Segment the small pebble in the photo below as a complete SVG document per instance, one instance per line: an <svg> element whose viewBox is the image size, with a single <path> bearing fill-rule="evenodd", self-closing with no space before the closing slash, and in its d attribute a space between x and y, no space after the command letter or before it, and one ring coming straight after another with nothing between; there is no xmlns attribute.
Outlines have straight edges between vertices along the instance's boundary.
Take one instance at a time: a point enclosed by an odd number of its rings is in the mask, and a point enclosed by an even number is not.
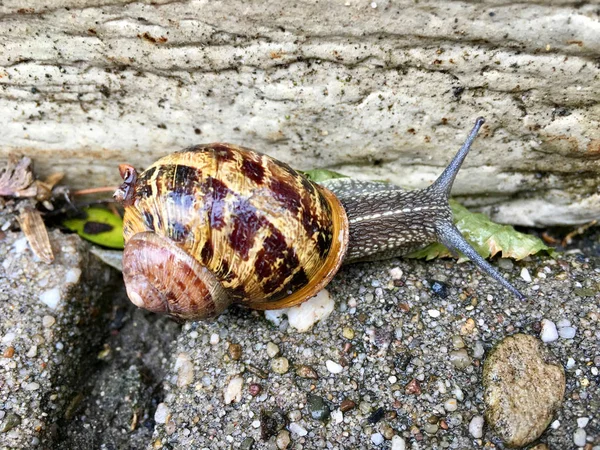
<svg viewBox="0 0 600 450"><path fill-rule="evenodd" d="M587 417L579 417L581 418L577 418L577 422L578 428L585 428L589 422L589 418Z"/></svg>
<svg viewBox="0 0 600 450"><path fill-rule="evenodd" d="M566 339L573 339L575 336L576 332L576 328L568 326L569 327L563 327L558 329L558 333L561 338Z"/></svg>
<svg viewBox="0 0 600 450"><path fill-rule="evenodd" d="M340 409L342 412L346 412L350 410L355 408L356 406L355 402L352 402L354 401L348 399L344 399L340 405Z"/></svg>
<svg viewBox="0 0 600 450"><path fill-rule="evenodd" d="M43 327L47 328L51 327L55 324L56 320L53 316L48 315L44 315L42 319L42 323Z"/></svg>
<svg viewBox="0 0 600 450"><path fill-rule="evenodd" d="M429 316L433 318L437 318L440 317L441 313L439 310L431 309L427 311Z"/></svg>
<svg viewBox="0 0 600 450"><path fill-rule="evenodd" d="M334 423L338 424L343 422L343 414L341 410L339 409L335 409L331 414L331 418L333 419Z"/></svg>
<svg viewBox="0 0 600 450"><path fill-rule="evenodd" d="M578 428L573 434L573 440L574 444L578 447L582 447L586 445L586 442L587 434L585 430L581 428Z"/></svg>
<svg viewBox="0 0 600 450"><path fill-rule="evenodd" d="M26 354L26 356L32 358L37 356L37 347L36 345L32 345Z"/></svg>
<svg viewBox="0 0 600 450"><path fill-rule="evenodd" d="M562 319L557 322L557 327L560 328L565 327L569 327L571 326L571 322L567 319Z"/></svg>
<svg viewBox="0 0 600 450"><path fill-rule="evenodd" d="M391 450L406 450L406 441L400 436L397 435L392 438L391 445Z"/></svg>
<svg viewBox="0 0 600 450"><path fill-rule="evenodd" d="M355 337L355 333L353 329L348 327L344 327L342 333L343 337L350 340L354 338Z"/></svg>
<svg viewBox="0 0 600 450"><path fill-rule="evenodd" d="M440 427L436 424L434 424L426 423L423 428L425 432L431 435L436 434L439 428Z"/></svg>
<svg viewBox="0 0 600 450"><path fill-rule="evenodd" d="M520 273L521 278L522 278L525 282L530 283L532 280L531 276L527 268L523 268Z"/></svg>
<svg viewBox="0 0 600 450"><path fill-rule="evenodd" d="M166 423L168 415L169 415L169 410L166 404L164 403L159 403L156 410L154 417L155 422L161 424L162 424Z"/></svg>
<svg viewBox="0 0 600 450"><path fill-rule="evenodd" d="M177 383L176 381L178 387L184 387L192 383L194 379L194 365L191 360L188 354L183 352L178 354L174 367L175 372L177 372Z"/></svg>
<svg viewBox="0 0 600 450"><path fill-rule="evenodd" d="M469 424L469 432L474 438L478 439L482 437L483 435L484 418L481 416L474 416L471 420Z"/></svg>
<svg viewBox="0 0 600 450"><path fill-rule="evenodd" d="M250 384L248 389L251 396L255 397L256 396L262 391L262 387L261 385L256 383L251 383L253 384Z"/></svg>
<svg viewBox="0 0 600 450"><path fill-rule="evenodd" d="M278 434L276 439L276 443L277 447L279 450L283 450L287 448L291 442L289 432L286 430L281 430Z"/></svg>
<svg viewBox="0 0 600 450"><path fill-rule="evenodd" d="M481 341L476 341L473 350L473 357L476 359L480 359L484 357L485 351L483 344Z"/></svg>
<svg viewBox="0 0 600 450"><path fill-rule="evenodd" d="M220 341L220 336L216 333L212 333L210 337L210 344L213 345L217 345Z"/></svg>
<svg viewBox="0 0 600 450"><path fill-rule="evenodd" d="M384 442L384 438L382 434L380 433L375 433L371 435L371 442L375 445L380 445Z"/></svg>
<svg viewBox="0 0 600 450"><path fill-rule="evenodd" d="M224 391L224 401L226 405L230 404L233 402L238 402L242 399L242 394L243 378L239 375L232 378L227 386Z"/></svg>
<svg viewBox="0 0 600 450"><path fill-rule="evenodd" d="M457 410L458 408L458 404L456 399L452 398L450 399L448 399L444 404L444 409L449 412L453 412Z"/></svg>
<svg viewBox="0 0 600 450"><path fill-rule="evenodd" d="M287 358L283 357L278 357L280 358L276 358L271 361L271 368L275 373L280 374L286 374L289 369L289 362Z"/></svg>
<svg viewBox="0 0 600 450"><path fill-rule="evenodd" d="M0 433L5 433L11 430L15 427L21 424L21 417L13 412L8 412L0 425Z"/></svg>
<svg viewBox="0 0 600 450"><path fill-rule="evenodd" d="M286 310L290 326L301 332L309 331L316 322L325 320L330 315L334 308L335 304L333 299L326 289L323 289L314 297L304 302L297 306L292 307Z"/></svg>
<svg viewBox="0 0 600 450"><path fill-rule="evenodd" d="M267 354L270 358L274 358L278 355L280 351L278 346L274 343L273 342L269 342L266 346L266 350Z"/></svg>
<svg viewBox="0 0 600 450"><path fill-rule="evenodd" d="M452 392L457 400L461 403L464 399L464 394L462 390L458 387L456 387Z"/></svg>
<svg viewBox="0 0 600 450"><path fill-rule="evenodd" d="M402 278L403 274L403 273L402 269L398 267L394 267L389 271L390 277L391 275L392 280L399 280Z"/></svg>
<svg viewBox="0 0 600 450"><path fill-rule="evenodd" d="M551 427L551 428L556 430L557 429L560 427L560 421L558 420L556 420L552 422Z"/></svg>
<svg viewBox="0 0 600 450"><path fill-rule="evenodd" d="M316 371L311 367L307 365L300 365L296 370L296 375L302 378L311 379L318 379L318 375Z"/></svg>
<svg viewBox="0 0 600 450"><path fill-rule="evenodd" d="M459 350L453 351L449 353L450 361L453 365L455 367L459 369L463 369L471 365L471 359L465 349L461 349Z"/></svg>
<svg viewBox="0 0 600 450"><path fill-rule="evenodd" d="M453 335L452 338L452 342L455 349L461 349L465 347L465 343L463 339L460 335Z"/></svg>
<svg viewBox="0 0 600 450"><path fill-rule="evenodd" d="M573 368L575 365L575 360L573 358L569 357L566 364L566 368L569 369Z"/></svg>
<svg viewBox="0 0 600 450"><path fill-rule="evenodd" d="M24 389L28 391L34 391L39 389L40 387L40 385L39 384L35 382L31 382L24 385Z"/></svg>
<svg viewBox="0 0 600 450"><path fill-rule="evenodd" d="M543 319L541 323L541 327L540 337L542 341L546 343L556 341L559 335L556 327L554 323L547 319Z"/></svg>
<svg viewBox="0 0 600 450"><path fill-rule="evenodd" d="M343 371L343 367L339 364L333 361L329 360L326 361L326 366L329 372L333 374L338 374L342 372Z"/></svg>
<svg viewBox="0 0 600 450"><path fill-rule="evenodd" d="M60 289L58 287L51 289L47 290L41 293L39 297L39 300L50 308L52 309L56 309L61 299Z"/></svg>
<svg viewBox="0 0 600 450"><path fill-rule="evenodd" d="M236 343L230 343L228 349L228 353L231 359L235 361L239 360L241 358L242 352L242 347L240 344Z"/></svg>
<svg viewBox="0 0 600 450"><path fill-rule="evenodd" d="M289 426L289 430L293 433L300 437L306 436L309 432L303 427L299 424L295 422L292 422Z"/></svg>
<svg viewBox="0 0 600 450"><path fill-rule="evenodd" d="M313 419L323 421L330 417L330 410L324 399L320 396L309 394L308 396L307 403L308 409Z"/></svg>

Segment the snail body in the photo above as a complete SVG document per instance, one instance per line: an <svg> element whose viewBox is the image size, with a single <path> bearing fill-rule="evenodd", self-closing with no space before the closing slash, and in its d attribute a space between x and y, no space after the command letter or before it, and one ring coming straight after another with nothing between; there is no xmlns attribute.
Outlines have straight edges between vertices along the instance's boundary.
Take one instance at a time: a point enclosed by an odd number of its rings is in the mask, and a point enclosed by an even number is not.
<svg viewBox="0 0 600 450"><path fill-rule="evenodd" d="M214 317L232 303L238 303L253 309L277 309L301 303L314 295L330 281L343 263L390 258L400 256L434 241L441 242L452 250L466 255L481 269L521 298L520 293L511 285L468 244L453 224L448 197L454 178L484 120L479 118L467 141L437 181L426 189L410 191L385 183L367 182L344 178L315 183L285 164L263 154L231 144L211 144L193 147L160 159L139 175L132 166L120 166L124 182L115 194L115 199L125 205L123 274L128 296L137 306L183 319L193 320Z"/></svg>

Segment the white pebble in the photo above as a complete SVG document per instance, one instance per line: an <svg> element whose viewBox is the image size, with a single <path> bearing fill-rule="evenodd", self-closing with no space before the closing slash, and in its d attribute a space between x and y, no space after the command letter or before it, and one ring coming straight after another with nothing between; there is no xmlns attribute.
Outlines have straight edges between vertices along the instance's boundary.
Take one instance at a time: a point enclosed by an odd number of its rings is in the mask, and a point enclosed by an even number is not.
<svg viewBox="0 0 600 450"><path fill-rule="evenodd" d="M575 365L575 360L571 357L569 357L566 364L566 368L569 369L573 368Z"/></svg>
<svg viewBox="0 0 600 450"><path fill-rule="evenodd" d="M558 328L567 327L571 326L571 322L567 319L562 319L557 322L557 326Z"/></svg>
<svg viewBox="0 0 600 450"><path fill-rule="evenodd" d="M26 354L26 356L32 358L36 356L37 356L37 347L36 345L32 345Z"/></svg>
<svg viewBox="0 0 600 450"><path fill-rule="evenodd" d="M554 323L547 319L542 319L542 327L540 335L541 340L546 343L556 341L558 338L558 332Z"/></svg>
<svg viewBox="0 0 600 450"><path fill-rule="evenodd" d="M371 442L375 445L380 445L384 442L384 438L382 434L380 433L375 433L371 435Z"/></svg>
<svg viewBox="0 0 600 450"><path fill-rule="evenodd" d="M60 290L58 287L44 291L39 297L39 300L50 308L52 309L56 309L61 299Z"/></svg>
<svg viewBox="0 0 600 450"><path fill-rule="evenodd" d="M2 338L1 342L4 344L8 344L12 342L16 337L16 334L11 332L12 333L6 333Z"/></svg>
<svg viewBox="0 0 600 450"><path fill-rule="evenodd" d="M563 327L558 329L558 333L562 339L573 339L575 336L576 332L576 328L568 326L569 327Z"/></svg>
<svg viewBox="0 0 600 450"><path fill-rule="evenodd" d="M579 428L574 432L573 437L573 441L576 446L581 447L585 446L586 444L586 439L587 435L585 430L581 428Z"/></svg>
<svg viewBox="0 0 600 450"><path fill-rule="evenodd" d="M335 424L339 424L343 422L343 414L341 410L340 409L336 409L331 413L331 417L335 423Z"/></svg>
<svg viewBox="0 0 600 450"><path fill-rule="evenodd" d="M71 268L73 269L68 270L65 276L65 283L77 283L79 280L82 272L81 269L77 268Z"/></svg>
<svg viewBox="0 0 600 450"><path fill-rule="evenodd" d="M224 391L224 400L225 404L229 404L233 402L238 402L242 399L242 394L243 378L239 375L232 378Z"/></svg>
<svg viewBox="0 0 600 450"><path fill-rule="evenodd" d="M397 382L397 377L392 375L388 378L388 382L391 384L393 384Z"/></svg>
<svg viewBox="0 0 600 450"><path fill-rule="evenodd" d="M37 390L41 387L40 386L38 383L34 382L31 382L24 385L24 389L28 391L32 391Z"/></svg>
<svg viewBox="0 0 600 450"><path fill-rule="evenodd" d="M316 296L297 306L288 309L287 314L290 326L301 332L305 332L311 329L316 322L325 320L332 312L335 304L333 299L330 295L327 290L323 289Z"/></svg>
<svg viewBox="0 0 600 450"><path fill-rule="evenodd" d="M167 419L169 415L169 409L165 403L160 403L157 407L154 417L155 422L158 423L162 424L166 423Z"/></svg>
<svg viewBox="0 0 600 450"><path fill-rule="evenodd" d="M174 369L177 373L177 387L184 387L192 383L194 376L194 366L189 355L183 352L178 354L175 364Z"/></svg>
<svg viewBox="0 0 600 450"><path fill-rule="evenodd" d="M429 317L435 318L439 317L441 313L440 312L439 310L432 309L428 310Z"/></svg>
<svg viewBox="0 0 600 450"><path fill-rule="evenodd" d="M27 238L23 237L15 241L13 245L14 246L14 250L17 254L21 253L27 248L28 244Z"/></svg>
<svg viewBox="0 0 600 450"><path fill-rule="evenodd" d="M476 341L473 350L473 356L475 359L479 359L483 358L485 351L483 344L481 341Z"/></svg>
<svg viewBox="0 0 600 450"><path fill-rule="evenodd" d="M272 358L276 357L279 353L279 348L275 343L271 342L268 342L266 346L266 352L269 357Z"/></svg>
<svg viewBox="0 0 600 450"><path fill-rule="evenodd" d="M530 283L532 280L531 276L527 268L523 268L520 273L521 278L526 282Z"/></svg>
<svg viewBox="0 0 600 450"><path fill-rule="evenodd" d="M579 417L581 418L577 418L577 422L578 428L585 428L589 422L589 418L587 417Z"/></svg>
<svg viewBox="0 0 600 450"><path fill-rule="evenodd" d="M342 372L343 371L343 367L339 364L331 360L327 360L326 362L326 366L329 372L333 374L338 374Z"/></svg>
<svg viewBox="0 0 600 450"><path fill-rule="evenodd" d="M401 279L403 275L403 270L398 267L394 267L396 268L392 268L389 272L390 275L393 280L399 280Z"/></svg>
<svg viewBox="0 0 600 450"><path fill-rule="evenodd" d="M210 337L210 344L213 345L217 345L220 341L220 336L216 333L212 333Z"/></svg>
<svg viewBox="0 0 600 450"><path fill-rule="evenodd" d="M295 434L300 437L302 437L308 434L308 431L303 427L297 423L296 422L292 422L289 426L289 431Z"/></svg>
<svg viewBox="0 0 600 450"><path fill-rule="evenodd" d="M48 315L44 315L42 319L42 323L43 327L47 328L51 327L56 323L56 319L52 316Z"/></svg>
<svg viewBox="0 0 600 450"><path fill-rule="evenodd" d="M370 4L371 8L376 9L377 7L377 3L375 2L373 2Z"/></svg>
<svg viewBox="0 0 600 450"><path fill-rule="evenodd" d="M462 390L458 387L456 387L452 392L457 400L461 403L464 399L464 394Z"/></svg>
<svg viewBox="0 0 600 450"><path fill-rule="evenodd" d="M457 410L458 408L457 400L453 398L449 399L444 403L444 409L449 412L453 412Z"/></svg>
<svg viewBox="0 0 600 450"><path fill-rule="evenodd" d="M254 421L253 421L251 425L252 425L253 428L258 428L262 425L261 424L260 420L256 420Z"/></svg>
<svg viewBox="0 0 600 450"><path fill-rule="evenodd" d="M551 428L556 430L557 429L560 427L560 421L558 420L556 420L552 422L551 427Z"/></svg>
<svg viewBox="0 0 600 450"><path fill-rule="evenodd" d="M283 316L287 313L287 309L281 309L279 310L269 310L265 311L265 319L272 323L277 327L281 324L283 320Z"/></svg>
<svg viewBox="0 0 600 450"><path fill-rule="evenodd" d="M406 448L406 444L405 440L401 436L395 435L392 439L391 450L405 450Z"/></svg>
<svg viewBox="0 0 600 450"><path fill-rule="evenodd" d="M474 416L471 420L469 424L469 432L474 438L478 439L482 437L483 435L484 418L481 416Z"/></svg>

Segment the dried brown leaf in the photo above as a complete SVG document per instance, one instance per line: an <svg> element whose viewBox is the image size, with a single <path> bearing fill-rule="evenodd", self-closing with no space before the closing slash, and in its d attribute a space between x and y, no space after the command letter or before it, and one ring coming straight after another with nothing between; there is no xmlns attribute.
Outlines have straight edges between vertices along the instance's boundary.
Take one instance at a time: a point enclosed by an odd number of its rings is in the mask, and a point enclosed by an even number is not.
<svg viewBox="0 0 600 450"><path fill-rule="evenodd" d="M40 212L32 207L26 207L21 212L18 219L20 225L28 241L33 252L37 256L43 261L50 264L54 259L54 255L50 243L46 227L41 216Z"/></svg>
<svg viewBox="0 0 600 450"><path fill-rule="evenodd" d="M6 167L0 170L0 196L25 197L34 197L37 193L37 186L33 183L35 178L31 166L32 162L30 158L24 157L19 160L15 157L10 155Z"/></svg>

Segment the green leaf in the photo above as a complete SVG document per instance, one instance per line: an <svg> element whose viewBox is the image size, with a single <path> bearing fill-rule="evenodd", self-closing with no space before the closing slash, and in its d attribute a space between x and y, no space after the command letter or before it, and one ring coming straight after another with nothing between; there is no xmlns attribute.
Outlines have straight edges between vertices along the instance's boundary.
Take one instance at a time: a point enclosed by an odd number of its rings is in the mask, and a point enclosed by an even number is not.
<svg viewBox="0 0 600 450"><path fill-rule="evenodd" d="M63 225L70 230L76 232L83 238L89 241L106 247L118 249L123 249L124 245L123 236L123 222L121 217L106 209L95 207L89 207L82 210L85 214L85 218L77 218L67 219L63 221Z"/></svg>
<svg viewBox="0 0 600 450"><path fill-rule="evenodd" d="M457 202L451 200L450 205L453 212L455 224L467 240L482 257L487 258L499 253L505 258L511 258L518 260L545 250L551 257L556 251L547 246L537 237L518 232L511 226L498 224L491 221L485 214L471 212ZM424 258L428 260L440 257L448 257L453 255L444 245L437 243L433 243L424 248L411 253L406 257L411 258ZM462 254L460 260L467 260Z"/></svg>
<svg viewBox="0 0 600 450"><path fill-rule="evenodd" d="M347 176L334 171L329 170L325 169L312 169L314 170L302 171L302 173L310 180L316 182L320 182L331 179L342 178L347 178Z"/></svg>

